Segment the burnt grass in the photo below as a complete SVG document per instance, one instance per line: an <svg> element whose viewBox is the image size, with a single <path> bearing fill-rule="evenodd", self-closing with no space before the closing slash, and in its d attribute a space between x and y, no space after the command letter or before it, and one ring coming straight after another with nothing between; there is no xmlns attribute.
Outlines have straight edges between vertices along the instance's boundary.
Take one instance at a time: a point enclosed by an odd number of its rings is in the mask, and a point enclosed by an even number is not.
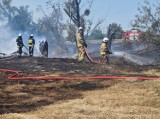
<svg viewBox="0 0 160 119"><path fill-rule="evenodd" d="M85 91L100 90L98 89L108 88L122 81L118 80L104 80L100 79L96 80L86 80L88 79L80 80L50 80L46 81L42 80L36 81L27 80L21 81L11 81L7 80L8 73L2 72L4 73L0 73L0 114L13 113L19 113L31 111L36 110L36 109L46 105L57 103L61 101L69 100L74 99L79 99L83 98L82 92ZM98 65L92 64L88 62L84 63L80 63L73 59L65 59L47 58L49 59L35 57L31 58L25 57L20 58L13 58L8 60L4 60L0 61L0 69L6 69L17 70L21 72L20 76L40 76L54 74L64 76L83 76L106 75L130 75L126 73L124 74L120 72L133 72L138 73L133 75L140 75L139 72L144 71L151 69L155 69L160 70L160 66L140 66L130 62L122 58L111 57L111 61L110 64L102 65Z"/></svg>

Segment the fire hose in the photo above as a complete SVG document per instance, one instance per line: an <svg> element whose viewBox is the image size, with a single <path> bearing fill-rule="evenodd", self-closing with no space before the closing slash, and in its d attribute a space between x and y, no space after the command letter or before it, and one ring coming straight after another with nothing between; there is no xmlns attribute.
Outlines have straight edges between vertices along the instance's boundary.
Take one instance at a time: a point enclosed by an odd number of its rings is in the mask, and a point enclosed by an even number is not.
<svg viewBox="0 0 160 119"><path fill-rule="evenodd" d="M100 62L94 61L90 56L87 51L85 47L85 52L88 59L91 63L96 64L103 64Z"/></svg>
<svg viewBox="0 0 160 119"><path fill-rule="evenodd" d="M105 76L86 76L76 77L72 77L56 76L37 76L21 77L15 77L18 76L20 73L21 72L14 70L0 69L0 72L4 72L13 73L13 74L8 76L7 79L10 80L79 80L94 79L130 79L145 80L160 80L160 77L155 77L139 76L115 76L111 75Z"/></svg>
<svg viewBox="0 0 160 119"><path fill-rule="evenodd" d="M156 77L140 76L115 76L111 75L103 76L104 75L100 76L87 76L75 77L71 77L55 76L37 76L21 77L15 77L18 76L20 73L21 72L14 70L0 69L0 72L7 72L13 74L11 75L10 75L6 78L9 80L78 80L93 79L130 79L145 80L160 80L160 77ZM99 62L97 62L92 59L89 55L86 49L85 50L87 57L91 63L98 64L102 64Z"/></svg>

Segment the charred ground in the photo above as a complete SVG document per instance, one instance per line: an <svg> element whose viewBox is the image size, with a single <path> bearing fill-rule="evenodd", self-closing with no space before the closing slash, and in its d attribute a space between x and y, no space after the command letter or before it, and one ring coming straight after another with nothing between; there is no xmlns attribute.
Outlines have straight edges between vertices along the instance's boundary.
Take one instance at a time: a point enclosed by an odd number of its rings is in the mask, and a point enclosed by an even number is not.
<svg viewBox="0 0 160 119"><path fill-rule="evenodd" d="M53 81L55 80L43 81L32 81L28 80L22 81L10 81L6 79L9 74L5 73L0 73L0 114L13 113L17 113L30 112L35 110L43 106L60 103L62 101L74 99L84 99L82 92L106 89L122 82L122 80L101 80L103 79L95 80L90 80L86 79L79 81L71 80L69 81L65 80ZM138 75L145 76L159 76L160 66L140 66L135 64L128 61L123 58L119 58L111 57L111 61L110 64L102 65L98 65L87 63L79 63L73 59L63 59L47 58L49 59L41 58L33 58L24 57L20 58L14 58L7 60L2 60L0 63L0 68L15 70L22 72L19 76L38 76L47 75L70 76L81 76L104 75L119 75L140 76ZM144 82L139 80L133 80L133 82ZM152 71L150 74L150 69Z"/></svg>

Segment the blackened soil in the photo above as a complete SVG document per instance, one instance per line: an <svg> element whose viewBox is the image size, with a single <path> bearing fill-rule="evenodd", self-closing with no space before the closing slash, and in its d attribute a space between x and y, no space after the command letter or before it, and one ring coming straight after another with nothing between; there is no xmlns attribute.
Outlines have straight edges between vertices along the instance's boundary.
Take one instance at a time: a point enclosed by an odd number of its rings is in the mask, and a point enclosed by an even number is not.
<svg viewBox="0 0 160 119"><path fill-rule="evenodd" d="M56 81L52 80L44 81L43 80L37 81L32 81L28 80L22 81L11 81L7 80L8 73L0 73L0 114L11 113L18 113L31 111L43 106L60 102L61 101L73 99L83 98L82 92L84 91L97 90L110 87L122 81L118 80L101 80L103 79L95 80L88 80L86 79L78 81L72 80L66 81L68 80L62 80ZM145 75L140 73L152 69L156 69L154 70L160 71L160 66L140 66L133 63L127 61L122 58L111 57L110 64L101 65L97 65L89 63L80 63L73 59L57 59L33 58L23 57L21 58L15 58L7 60L0 61L0 69L6 69L17 70L21 72L20 76L37 76L50 75L73 76L82 76L105 75L130 75L128 76Z"/></svg>

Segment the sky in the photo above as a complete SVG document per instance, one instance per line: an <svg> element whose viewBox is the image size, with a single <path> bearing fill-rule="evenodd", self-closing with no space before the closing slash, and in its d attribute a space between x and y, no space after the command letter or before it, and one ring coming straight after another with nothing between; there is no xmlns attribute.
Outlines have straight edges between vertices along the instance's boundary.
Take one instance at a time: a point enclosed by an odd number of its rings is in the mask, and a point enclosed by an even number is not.
<svg viewBox="0 0 160 119"><path fill-rule="evenodd" d="M101 25L101 29L104 30L106 30L108 24L116 22L115 23L121 24L122 28L125 30L129 30L132 28L130 24L131 21L135 19L135 16L138 12L137 8L141 5L143 4L144 0L94 0L92 7L91 16L92 19L94 16L94 21L95 25L97 23L99 19L103 18L106 16L107 16L105 22ZM12 5L18 6L23 5L29 5L31 10L35 11L34 12L33 14L35 19L38 19L39 15L40 16L36 11L37 6L40 5L45 8L46 4L46 0L13 0L12 3ZM62 3L63 0L52 0L56 2L57 1L61 3ZM155 3L160 0L151 0L151 2ZM82 2L86 1L87 0L82 0ZM50 12L47 10L46 8L46 12ZM63 19L67 19L67 17L68 16L65 16L66 18Z"/></svg>

